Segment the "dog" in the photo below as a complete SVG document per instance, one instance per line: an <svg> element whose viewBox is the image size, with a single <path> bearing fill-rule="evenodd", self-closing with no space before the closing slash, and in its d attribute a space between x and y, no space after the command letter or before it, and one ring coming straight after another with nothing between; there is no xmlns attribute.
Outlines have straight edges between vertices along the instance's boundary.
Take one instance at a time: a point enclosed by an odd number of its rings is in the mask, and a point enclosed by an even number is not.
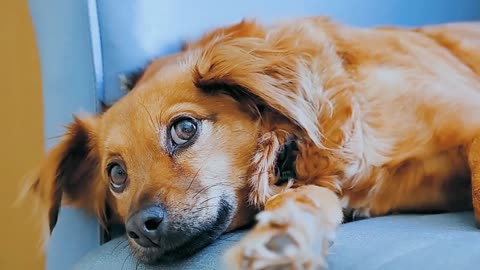
<svg viewBox="0 0 480 270"><path fill-rule="evenodd" d="M254 224L247 236L225 253L228 269L313 269L327 268L326 257L337 227L345 220L379 216L400 212L473 210L477 223L480 215L480 23L466 22L411 28L383 27L359 28L335 22L322 16L294 19L267 25L251 20L212 30L197 40L186 43L180 52L153 60L131 83L131 91L101 114L76 116L61 140L47 155L28 186L43 204L50 231L54 229L61 204L68 204L93 212L104 225L112 219L124 224L132 251L139 260L150 263L188 256L209 244L223 233Z"/></svg>

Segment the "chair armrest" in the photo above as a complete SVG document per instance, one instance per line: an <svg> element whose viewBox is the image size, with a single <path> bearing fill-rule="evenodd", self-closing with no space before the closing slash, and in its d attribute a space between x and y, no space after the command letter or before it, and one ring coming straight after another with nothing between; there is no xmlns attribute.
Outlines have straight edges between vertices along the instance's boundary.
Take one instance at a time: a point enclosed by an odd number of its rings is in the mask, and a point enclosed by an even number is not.
<svg viewBox="0 0 480 270"><path fill-rule="evenodd" d="M72 114L80 112L97 112L98 102L96 96L97 89L101 86L101 73L99 69L99 63L94 61L99 51L94 51L95 45L100 42L95 34L91 15L97 13L91 8L95 8L96 1L88 0L76 0L72 1L58 0L29 0L30 13L32 18L39 52L42 74L43 100L46 147L49 148L58 141L53 138L64 133L63 126L72 121ZM88 251L99 246L99 227L93 217L87 217L77 209L69 208L63 208L60 212L58 223L47 246L46 257L46 268L50 270L59 270L70 269L73 264Z"/></svg>

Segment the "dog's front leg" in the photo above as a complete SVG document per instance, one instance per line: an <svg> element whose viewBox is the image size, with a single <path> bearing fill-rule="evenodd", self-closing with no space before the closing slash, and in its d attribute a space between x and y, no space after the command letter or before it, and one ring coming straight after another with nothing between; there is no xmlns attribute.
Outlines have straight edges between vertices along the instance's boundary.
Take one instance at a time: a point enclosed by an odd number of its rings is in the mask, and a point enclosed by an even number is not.
<svg viewBox="0 0 480 270"><path fill-rule="evenodd" d="M477 227L480 228L480 137L476 137L468 147L467 151L468 156L468 160L471 172L472 190L472 200L473 206L476 222Z"/></svg>
<svg viewBox="0 0 480 270"><path fill-rule="evenodd" d="M264 270L271 269L326 269L326 257L329 245L333 241L336 228L342 221L343 215L339 200L336 194L328 189L311 185L307 185L294 189L290 189L275 196L268 200L263 211L256 216L258 222L254 228L242 241L227 252L225 259L229 269L260 269Z"/></svg>

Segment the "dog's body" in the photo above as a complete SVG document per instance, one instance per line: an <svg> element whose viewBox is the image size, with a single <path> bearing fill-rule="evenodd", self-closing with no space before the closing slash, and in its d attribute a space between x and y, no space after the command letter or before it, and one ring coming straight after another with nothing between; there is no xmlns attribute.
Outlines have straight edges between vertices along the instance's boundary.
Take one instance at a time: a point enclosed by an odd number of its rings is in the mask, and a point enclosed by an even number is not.
<svg viewBox="0 0 480 270"><path fill-rule="evenodd" d="M324 266L328 243L332 240L336 226L342 222L344 212L356 218L383 215L398 211L442 210L472 209L480 222L480 145L476 140L480 135L480 65L480 24L470 23L434 26L417 29L380 28L362 29L339 25L322 18L304 18L268 27L248 22L212 31L196 42L188 43L180 54L156 60L149 65L130 93L100 116L75 121L65 139L47 158L33 187L46 201L50 210L50 225L54 225L62 192L75 204L94 211L102 218L106 204L119 220L132 228L131 241L140 258L149 261L172 255L180 249L197 250L228 229L232 230L250 222L257 209L263 210L257 217L258 223L249 235L227 254L231 268L266 269L278 266L309 268ZM292 138L296 141L295 180L277 187L276 159L286 142ZM153 203L162 214L153 227L166 225L161 236L136 231L137 212ZM164 231L194 235L190 238L171 240ZM194 233L183 228L194 225Z"/></svg>

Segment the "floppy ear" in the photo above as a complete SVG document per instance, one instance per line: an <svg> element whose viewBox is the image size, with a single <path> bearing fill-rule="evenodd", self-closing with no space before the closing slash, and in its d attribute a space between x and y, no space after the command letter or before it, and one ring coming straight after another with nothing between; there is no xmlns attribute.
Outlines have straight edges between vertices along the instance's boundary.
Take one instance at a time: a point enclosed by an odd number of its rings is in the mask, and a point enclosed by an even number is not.
<svg viewBox="0 0 480 270"><path fill-rule="evenodd" d="M241 37L239 38L226 38L215 41L205 48L194 69L194 81L197 87L209 93L216 93L220 91L229 94L235 98L248 98L256 103L258 107L269 109L288 119L306 133L309 138L316 144L320 146L319 112L321 91L314 87L307 88L313 84L314 77L309 74L309 69L306 65L305 57L302 52L295 49L293 44L287 44L281 40L271 41L261 37Z"/></svg>
<svg viewBox="0 0 480 270"><path fill-rule="evenodd" d="M47 212L49 229L51 233L56 224L61 204L68 204L82 208L97 215L101 222L104 217L104 212L106 201L106 185L102 185L99 176L99 159L97 145L96 130L96 119L92 117L83 119L77 118L68 126L68 129L61 142L51 149L39 167L36 175L29 184L29 190L39 198L41 203L41 207Z"/></svg>

